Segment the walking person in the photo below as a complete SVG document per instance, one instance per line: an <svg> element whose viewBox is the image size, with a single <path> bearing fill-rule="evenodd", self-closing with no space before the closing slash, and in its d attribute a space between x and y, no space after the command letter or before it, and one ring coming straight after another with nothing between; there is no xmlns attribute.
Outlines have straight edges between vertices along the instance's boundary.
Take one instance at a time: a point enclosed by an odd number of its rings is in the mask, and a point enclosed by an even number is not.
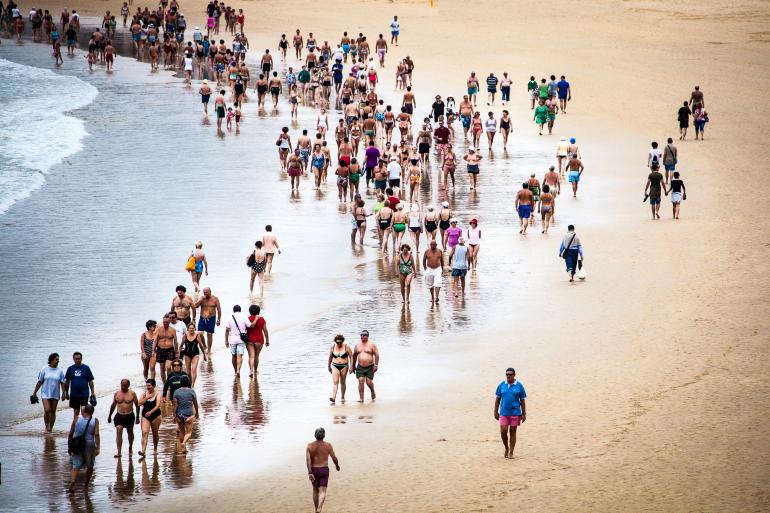
<svg viewBox="0 0 770 513"><path fill-rule="evenodd" d="M353 352L349 345L345 343L345 339L343 335L339 334L334 337L334 343L330 348L327 365L328 370L332 376L333 382L332 394L329 399L332 404L336 402L338 387L341 389L341 402L345 404L346 380L351 368L350 366L353 359Z"/></svg>
<svg viewBox="0 0 770 513"><path fill-rule="evenodd" d="M249 305L249 311L248 322L250 323L247 329L248 339L246 347L248 353L249 361L250 379L258 374L259 358L264 346L270 346L269 333L266 324L265 318L260 315L261 309L259 305Z"/></svg>
<svg viewBox="0 0 770 513"><path fill-rule="evenodd" d="M453 280L454 296L458 297L458 281L461 285L462 298L465 298L465 280L468 268L471 260L471 256L467 246L465 244L465 238L461 236L459 239L457 247L455 246L452 260L451 273Z"/></svg>
<svg viewBox="0 0 770 513"><path fill-rule="evenodd" d="M325 502L329 476L328 458L331 457L337 471L341 471L338 459L335 454L332 445L324 441L326 431L322 428L317 428L314 433L315 441L309 443L306 449L306 462L308 473L308 477L313 487L313 501L315 509L315 513L321 513Z"/></svg>
<svg viewBox="0 0 770 513"><path fill-rule="evenodd" d="M681 206L681 202L686 199L686 190L684 182L680 178L680 172L673 172L673 178L670 183L671 200L673 209L673 219L679 219L679 214Z"/></svg>
<svg viewBox="0 0 770 513"><path fill-rule="evenodd" d="M155 352L153 351L156 341L156 336L157 322L153 320L148 320L146 323L146 330L140 334L140 352L143 369L144 380L155 377L155 369L156 363Z"/></svg>
<svg viewBox="0 0 770 513"><path fill-rule="evenodd" d="M355 370L356 377L358 380L359 402L364 402L364 383L369 387L372 402L376 399L376 395L373 382L374 376L378 369L378 365L380 357L377 346L369 340L369 334L368 330L363 330L360 334L360 341L355 347L352 359L351 368Z"/></svg>
<svg viewBox="0 0 770 513"><path fill-rule="evenodd" d="M512 459L517 437L517 428L526 421L526 393L523 386L515 377L515 370L510 366L505 373L505 380L498 385L495 394L494 418L499 421L501 437L503 442L505 451L504 455L505 459Z"/></svg>
<svg viewBox="0 0 770 513"><path fill-rule="evenodd" d="M83 359L82 353L76 351L73 355L73 360L74 364L67 368L65 375L66 382L64 399L69 399L69 407L73 409L74 418L77 419L82 407L90 402L94 407L96 404L96 399L94 385L94 377L89 366L82 363Z"/></svg>
<svg viewBox="0 0 770 513"><path fill-rule="evenodd" d="M181 380L181 387L174 393L173 400L173 408L175 421L177 424L177 450L184 454L187 453L186 443L189 441L195 420L199 418L199 407L196 392L190 388L190 382L189 377L185 376Z"/></svg>
<svg viewBox="0 0 770 513"><path fill-rule="evenodd" d="M138 399L134 391L130 389L130 380L123 378L120 383L120 389L113 396L113 401L111 405L107 420L108 424L112 422L114 413L114 423L116 430L116 441L117 451L114 457L120 459L122 447L124 428L127 432L127 436L129 445L129 457L132 453L134 435L133 430L135 424L139 424L140 420L140 413Z"/></svg>
<svg viewBox="0 0 770 513"><path fill-rule="evenodd" d="M684 101L683 106L678 109L677 118L678 118L680 135L679 140L685 140L688 128L689 128L689 120L692 113L688 105L688 101Z"/></svg>
<svg viewBox="0 0 770 513"><path fill-rule="evenodd" d="M432 304L438 304L440 297L440 289L442 285L442 280L444 260L444 254L442 250L438 249L436 241L432 240L428 249L423 255L423 274L425 283L430 291Z"/></svg>
<svg viewBox="0 0 770 513"><path fill-rule="evenodd" d="M180 356L183 358L187 374L190 376L191 386L194 386L197 378L197 371L201 354L205 362L207 358L206 344L204 340L203 333L196 330L193 323L187 326L187 330L181 336Z"/></svg>
<svg viewBox="0 0 770 513"><path fill-rule="evenodd" d="M665 183L669 183L671 180L671 175L675 170L678 160L677 156L678 152L677 148L673 144L673 140L670 136L667 140L667 144L664 149L662 159L665 171Z"/></svg>
<svg viewBox="0 0 770 513"><path fill-rule="evenodd" d="M243 355L245 351L245 345L248 340L248 334L247 330L250 325L247 318L242 314L240 305L234 305L232 314L225 331L226 345L230 350L232 358L232 363L236 378L240 378L240 370L242 366Z"/></svg>
<svg viewBox="0 0 770 513"><path fill-rule="evenodd" d="M38 402L37 394L40 390L44 414L45 433L51 433L56 419L56 411L60 398L67 395L65 371L58 367L60 359L58 353L51 353L48 358L48 365L41 370L38 374L38 379L33 393L30 398L31 403L34 404Z"/></svg>
<svg viewBox="0 0 770 513"><path fill-rule="evenodd" d="M100 452L99 420L94 417L94 407L87 403L82 409L80 417L73 421L68 436L68 452L71 458L71 471L68 492L73 494L78 476L82 470L87 471L83 485L83 490L86 494L94 471L95 458Z"/></svg>
<svg viewBox="0 0 770 513"><path fill-rule="evenodd" d="M161 423L162 417L160 406L162 402L162 394L157 390L155 379L151 378L146 380L146 390L139 400L139 404L142 408L141 413L141 432L142 436L141 445L141 450L137 452L140 457L140 461L146 457L147 448L149 437L151 432L153 440L154 455L157 453L159 438L159 428Z"/></svg>
<svg viewBox="0 0 770 513"><path fill-rule="evenodd" d="M659 166L653 163L645 187L645 200L649 197L649 201L653 220L661 218L659 213L661 201L661 192L668 194L664 181L664 177L659 171Z"/></svg>
<svg viewBox="0 0 770 513"><path fill-rule="evenodd" d="M574 225L570 224L568 227L568 232L562 239L559 252L559 256L565 260L566 269L570 276L570 282L574 282L574 276L577 270L578 263L578 259L583 260L583 248L580 240L575 231Z"/></svg>
<svg viewBox="0 0 770 513"><path fill-rule="evenodd" d="M402 299L402 302L409 303L411 284L414 277L415 269L415 262L414 257L408 244L403 244L400 248L399 257L397 263Z"/></svg>

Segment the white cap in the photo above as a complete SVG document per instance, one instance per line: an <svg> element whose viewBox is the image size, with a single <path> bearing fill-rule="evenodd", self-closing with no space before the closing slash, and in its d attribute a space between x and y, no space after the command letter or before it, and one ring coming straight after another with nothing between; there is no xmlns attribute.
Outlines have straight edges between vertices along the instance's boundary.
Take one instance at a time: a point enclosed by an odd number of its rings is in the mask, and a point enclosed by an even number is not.
<svg viewBox="0 0 770 513"><path fill-rule="evenodd" d="M454 223L458 223L458 219L454 217L450 219L450 224Z"/></svg>
<svg viewBox="0 0 770 513"><path fill-rule="evenodd" d="M449 207L449 202L447 201L445 201L441 203L442 207L447 208Z"/></svg>

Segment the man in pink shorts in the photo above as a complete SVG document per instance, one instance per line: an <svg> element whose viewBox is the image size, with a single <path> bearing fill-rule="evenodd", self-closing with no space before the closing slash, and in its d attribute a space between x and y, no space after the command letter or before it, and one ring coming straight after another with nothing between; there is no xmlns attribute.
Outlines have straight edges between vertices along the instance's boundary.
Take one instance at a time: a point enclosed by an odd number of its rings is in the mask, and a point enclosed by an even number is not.
<svg viewBox="0 0 770 513"><path fill-rule="evenodd" d="M513 453L516 442L517 427L526 420L526 393L522 384L515 379L515 372L514 368L507 368L506 373L506 379L499 384L496 390L496 397L494 411L494 418L499 421L501 436L505 450L504 458L513 459Z"/></svg>

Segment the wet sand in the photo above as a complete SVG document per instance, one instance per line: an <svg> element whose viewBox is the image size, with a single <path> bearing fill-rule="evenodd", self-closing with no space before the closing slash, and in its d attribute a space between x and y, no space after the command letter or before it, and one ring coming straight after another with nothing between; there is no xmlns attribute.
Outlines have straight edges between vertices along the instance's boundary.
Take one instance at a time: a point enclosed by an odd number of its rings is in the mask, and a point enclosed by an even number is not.
<svg viewBox="0 0 770 513"><path fill-rule="evenodd" d="M588 167L577 202L562 198L557 228L547 240L534 233L522 241L510 221L514 186L539 157L515 170L516 159L498 168L518 173L491 185L482 166L482 188L476 197L460 198L458 210L469 213L478 202L499 211L496 221L481 219L485 232L477 294L486 307L481 323L473 312L468 330L455 335L447 321L430 310L412 316L424 354L406 360L417 368L399 375L398 385L382 385L377 405L339 407L299 416L292 456L275 456L269 471L250 470L238 482L206 473L206 486L156 498L170 511L228 509L280 511L305 509L311 500L301 452L315 425L324 423L341 459L343 472L332 476L328 509L346 511L365 507L377 511L549 511L569 509L600 511L761 511L768 508L767 479L770 434L763 420L769 404L765 372L768 362L767 218L767 185L757 164L769 157L767 147L752 137L767 128L768 108L761 100L748 109L737 108L746 68L754 90L763 91L769 82L766 4L680 3L674 8L658 2L599 3L576 10L558 2L546 24L539 12L518 11L510 26L509 58L487 53L503 30L484 7L472 10L441 2L433 12L422 4L397 5L402 24L401 54L408 53L416 60L415 82L420 113L435 92L460 94L467 71L507 70L522 86L511 107L516 145L535 149L545 162L558 137L538 138L522 88L529 74L565 73L575 89L568 115L557 118L556 134L577 135ZM649 141L676 135L675 111L695 83L702 85L711 117L706 142L680 142L680 169L690 191L679 222L672 222L665 199L661 222L649 221L649 207L640 204L646 173L644 164ZM530 396L528 421L520 431L515 461L504 461L492 412L494 388L508 364L516 366ZM243 5L250 19L266 15L263 22L289 33L295 25L335 40L345 26L334 2L322 14L297 8L297 21L273 20L273 4ZM589 281L568 286L555 253L565 222L575 222L585 245ZM368 3L364 33L385 29L395 7ZM409 377L424 379L428 384L391 402L389 389L402 387ZM447 46L445 36L471 28L476 43L460 48ZM274 46L278 33L251 37L253 47ZM417 285L413 304L425 292ZM430 352L440 352L441 361L431 361ZM308 377L314 388L327 382ZM437 84L451 84L449 91L437 90Z"/></svg>

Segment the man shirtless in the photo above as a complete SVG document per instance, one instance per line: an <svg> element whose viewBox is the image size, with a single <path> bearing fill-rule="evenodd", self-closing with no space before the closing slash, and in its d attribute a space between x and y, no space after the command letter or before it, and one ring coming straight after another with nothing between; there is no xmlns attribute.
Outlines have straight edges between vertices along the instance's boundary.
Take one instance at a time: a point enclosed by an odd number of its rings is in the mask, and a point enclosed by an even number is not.
<svg viewBox="0 0 770 513"><path fill-rule="evenodd" d="M282 92L282 83L279 77L277 72L273 72L273 75L270 79L268 85L271 95L273 103L273 108L276 109L277 107L279 96Z"/></svg>
<svg viewBox="0 0 770 513"><path fill-rule="evenodd" d="M171 364L174 359L178 358L178 345L177 332L170 324L171 315L165 314L162 321L162 325L156 328L156 337L154 342L152 351L156 357L156 361L160 364L161 380L166 382L167 371L171 371Z"/></svg>
<svg viewBox="0 0 770 513"><path fill-rule="evenodd" d="M541 191L541 186L540 182L536 177L534 171L528 181L528 188L533 195L533 212L538 205L540 199ZM536 224L535 223L536 216L532 216L532 224ZM540 212L539 207L536 211Z"/></svg>
<svg viewBox="0 0 770 513"><path fill-rule="evenodd" d="M567 167L568 180L572 185L573 197L576 197L579 182L582 176L582 172L584 171L584 167L582 163L577 154L572 154L568 162Z"/></svg>
<svg viewBox="0 0 770 513"><path fill-rule="evenodd" d="M312 146L312 141L305 128L300 135L297 140L297 147L300 153L300 157L302 161L302 165L303 173L306 173L308 168Z"/></svg>
<svg viewBox="0 0 770 513"><path fill-rule="evenodd" d="M375 44L376 53L377 53L380 65L380 67L385 67L385 55L388 51L388 47L387 42L384 38L382 34L379 34L379 37Z"/></svg>
<svg viewBox="0 0 770 513"><path fill-rule="evenodd" d="M297 60L301 60L302 56L303 38L300 32L300 29L297 29L295 34L293 37L293 45L295 49L295 53Z"/></svg>
<svg viewBox="0 0 770 513"><path fill-rule="evenodd" d="M548 185L553 193L560 194L560 179L559 174L555 170L555 166L551 165L548 172L546 172L543 178L543 185Z"/></svg>
<svg viewBox="0 0 770 513"><path fill-rule="evenodd" d="M186 294L186 287L182 285L176 286L176 295L172 300L171 309L177 313L177 318L183 321L186 326L194 322L196 317L196 312L192 307L195 301L190 295Z"/></svg>
<svg viewBox="0 0 770 513"><path fill-rule="evenodd" d="M520 223L520 234L526 234L527 229L534 205L534 198L533 194L529 188L528 182L523 182L522 187L518 192L516 196L516 207Z"/></svg>
<svg viewBox="0 0 770 513"><path fill-rule="evenodd" d="M364 402L364 381L369 388L372 401L376 399L376 395L373 382L374 376L378 369L379 355L378 348L373 342L369 341L369 332L363 329L360 335L361 341L355 346L351 368L355 370L356 376L359 382L359 402Z"/></svg>
<svg viewBox="0 0 770 513"><path fill-rule="evenodd" d="M123 428L128 431L129 453L131 456L134 437L133 428L134 424L139 424L141 419L139 403L136 394L130 388L130 381L127 379L121 379L120 388L114 395L107 420L109 424L112 420L113 413L117 407L117 412L114 417L116 430L116 439L117 451L114 457L121 458L122 440Z"/></svg>
<svg viewBox="0 0 770 513"><path fill-rule="evenodd" d="M442 250L438 249L436 241L432 240L429 248L423 255L423 259L424 279L426 284L430 290L432 303L439 304L439 295L442 282L442 278L444 262L444 255Z"/></svg>
<svg viewBox="0 0 770 513"><path fill-rule="evenodd" d="M314 434L315 440L307 445L306 452L306 462L309 479L313 487L313 500L316 513L321 513L325 501L329 475L328 458L331 457L335 465L337 471L340 471L339 462L334 452L332 445L324 441L326 431L322 428L317 428Z"/></svg>
<svg viewBox="0 0 770 513"><path fill-rule="evenodd" d="M411 92L412 90L411 86L407 86L406 91L403 96L402 107L405 108L408 114L413 114L416 108L416 101L414 93Z"/></svg>
<svg viewBox="0 0 770 513"><path fill-rule="evenodd" d="M197 328L199 332L205 332L207 337L207 354L211 354L213 342L213 335L215 331L215 327L220 325L221 317L221 307L219 299L211 293L211 289L208 287L203 288L203 297L193 304L193 310L200 307L201 310Z"/></svg>
<svg viewBox="0 0 770 513"><path fill-rule="evenodd" d="M469 100L468 95L464 95L463 98L458 107L459 114L461 122L463 127L464 137L467 138L468 131L471 125L471 121L473 113L473 104Z"/></svg>
<svg viewBox="0 0 770 513"><path fill-rule="evenodd" d="M265 225L265 232L262 236L263 247L266 257L266 274L271 275L272 264L276 250L279 254L281 253L276 235L272 231L272 225Z"/></svg>

